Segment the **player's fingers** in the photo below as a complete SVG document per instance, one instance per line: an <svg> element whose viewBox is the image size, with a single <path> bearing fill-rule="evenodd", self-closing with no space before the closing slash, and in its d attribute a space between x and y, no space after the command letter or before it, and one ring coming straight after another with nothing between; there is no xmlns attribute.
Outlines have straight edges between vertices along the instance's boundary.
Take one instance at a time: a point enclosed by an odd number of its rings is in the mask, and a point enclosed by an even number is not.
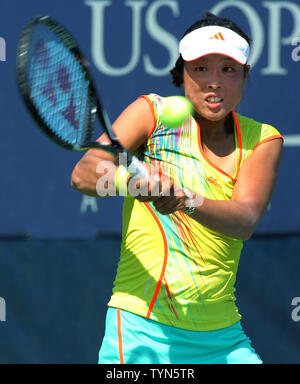
<svg viewBox="0 0 300 384"><path fill-rule="evenodd" d="M158 200L154 202L154 207L155 205L156 210L162 214L168 214L174 212L183 208L185 203L183 198L172 196L161 196Z"/></svg>
<svg viewBox="0 0 300 384"><path fill-rule="evenodd" d="M177 211L178 211L178 210L177 206L163 206L156 210L159 212L159 213L165 215L173 213Z"/></svg>

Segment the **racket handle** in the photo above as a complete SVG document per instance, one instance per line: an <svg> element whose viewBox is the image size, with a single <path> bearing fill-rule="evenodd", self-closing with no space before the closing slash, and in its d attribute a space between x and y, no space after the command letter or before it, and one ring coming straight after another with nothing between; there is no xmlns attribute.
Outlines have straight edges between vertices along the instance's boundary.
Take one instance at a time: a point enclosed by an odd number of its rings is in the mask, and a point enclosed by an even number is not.
<svg viewBox="0 0 300 384"><path fill-rule="evenodd" d="M127 169L128 171L132 176L136 176L141 179L144 178L148 179L149 177L149 173L145 167L144 167L142 162L136 157L132 155L129 161Z"/></svg>

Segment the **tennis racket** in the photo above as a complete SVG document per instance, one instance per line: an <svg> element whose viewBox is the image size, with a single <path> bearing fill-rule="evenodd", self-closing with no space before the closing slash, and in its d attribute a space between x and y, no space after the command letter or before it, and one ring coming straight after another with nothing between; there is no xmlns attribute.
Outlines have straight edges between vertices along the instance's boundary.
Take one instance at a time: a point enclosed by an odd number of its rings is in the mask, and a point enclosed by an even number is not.
<svg viewBox="0 0 300 384"><path fill-rule="evenodd" d="M104 150L117 158L122 153L122 165L125 158L129 173L140 178L148 178L148 173L139 160L124 148L122 147L114 133L108 116L100 101L86 60L81 53L73 37L58 22L46 16L31 19L24 27L19 41L17 53L17 78L19 89L26 105L37 125L49 138L57 144L67 149L77 151L94 148ZM92 141L96 117L97 116L105 133L109 136L110 144Z"/></svg>

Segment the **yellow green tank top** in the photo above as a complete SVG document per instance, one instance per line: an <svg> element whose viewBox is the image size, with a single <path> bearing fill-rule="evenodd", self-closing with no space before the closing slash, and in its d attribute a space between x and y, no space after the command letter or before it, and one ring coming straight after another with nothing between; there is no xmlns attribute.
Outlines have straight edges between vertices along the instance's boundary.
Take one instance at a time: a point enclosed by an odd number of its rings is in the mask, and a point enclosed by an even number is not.
<svg viewBox="0 0 300 384"><path fill-rule="evenodd" d="M152 203L142 203L130 196L124 198L121 253L114 284L113 293L108 305L129 311L161 323L189 330L202 331L214 330L230 326L241 319L235 303L235 282L243 241L216 232L200 224L180 211L165 216L158 213ZM277 130L273 127L232 112L235 124L236 162L236 171L233 177L220 169L207 159L201 145L201 128L191 115L182 126L172 129L165 127L159 119L159 110L162 98L154 93L144 97L151 106L156 122L151 133L144 144L139 150L139 155L147 162L154 164L164 173L173 179L177 184L190 189L207 198L215 200L230 200L239 171L243 163L260 144L279 137L283 139Z"/></svg>

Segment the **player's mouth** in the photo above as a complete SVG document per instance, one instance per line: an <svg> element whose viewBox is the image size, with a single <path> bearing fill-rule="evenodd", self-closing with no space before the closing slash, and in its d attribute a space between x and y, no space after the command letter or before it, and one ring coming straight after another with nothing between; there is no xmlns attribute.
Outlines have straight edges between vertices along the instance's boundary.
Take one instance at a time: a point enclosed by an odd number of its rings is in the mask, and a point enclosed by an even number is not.
<svg viewBox="0 0 300 384"><path fill-rule="evenodd" d="M223 102L223 99L217 96L207 96L205 100L206 103L209 108L214 109L220 107L222 102Z"/></svg>

